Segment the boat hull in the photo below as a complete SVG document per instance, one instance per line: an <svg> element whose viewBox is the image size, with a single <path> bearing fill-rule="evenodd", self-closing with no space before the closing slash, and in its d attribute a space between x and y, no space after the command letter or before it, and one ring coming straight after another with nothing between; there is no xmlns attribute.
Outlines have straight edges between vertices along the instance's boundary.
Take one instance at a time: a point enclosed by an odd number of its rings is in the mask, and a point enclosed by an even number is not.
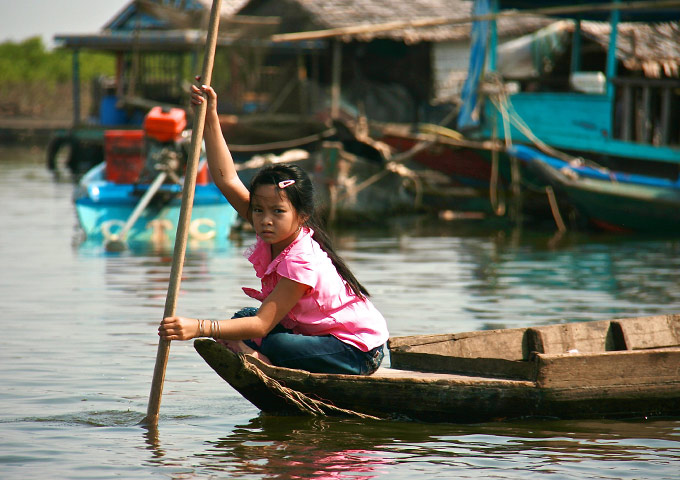
<svg viewBox="0 0 680 480"><path fill-rule="evenodd" d="M517 380L487 378L481 379L459 375L430 373L426 374L383 368L369 376L318 374L266 365L250 356L238 355L212 340L196 340L194 344L197 351L217 373L248 400L264 412L274 414L305 414L370 417L439 422L473 422L534 414L533 407L539 403L538 394L533 382ZM304 404L316 399L314 408L308 409L300 406L300 394L305 397ZM285 386L285 392L272 386L272 381Z"/></svg>
<svg viewBox="0 0 680 480"><path fill-rule="evenodd" d="M656 187L639 187L627 189L620 186L613 190L608 182L584 181L578 184L563 184L560 188L575 207L586 216L591 224L602 230L659 233L676 232L680 231L680 194Z"/></svg>
<svg viewBox="0 0 680 480"><path fill-rule="evenodd" d="M659 233L680 231L680 182L656 177L623 174L618 172L584 166L575 166L559 159L553 158L526 147L515 146L512 151L518 154L522 160L549 184L592 225L600 229L618 231Z"/></svg>

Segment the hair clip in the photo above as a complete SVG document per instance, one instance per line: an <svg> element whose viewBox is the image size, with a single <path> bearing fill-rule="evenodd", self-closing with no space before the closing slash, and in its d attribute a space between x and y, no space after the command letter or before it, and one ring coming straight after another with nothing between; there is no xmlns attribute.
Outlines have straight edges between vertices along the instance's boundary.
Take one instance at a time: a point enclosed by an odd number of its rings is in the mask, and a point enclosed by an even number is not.
<svg viewBox="0 0 680 480"><path fill-rule="evenodd" d="M293 179L287 179L289 180L285 180L278 182L278 187L281 189L283 189L295 183L295 180Z"/></svg>

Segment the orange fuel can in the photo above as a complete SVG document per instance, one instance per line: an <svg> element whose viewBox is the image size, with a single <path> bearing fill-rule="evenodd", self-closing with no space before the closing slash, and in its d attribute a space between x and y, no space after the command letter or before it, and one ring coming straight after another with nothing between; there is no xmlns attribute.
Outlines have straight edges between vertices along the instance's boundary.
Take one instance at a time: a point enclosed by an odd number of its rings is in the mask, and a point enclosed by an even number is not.
<svg viewBox="0 0 680 480"><path fill-rule="evenodd" d="M179 137L187 124L185 110L178 108L163 108L157 105L149 111L145 118L143 127L146 135L161 142L167 142L172 141Z"/></svg>

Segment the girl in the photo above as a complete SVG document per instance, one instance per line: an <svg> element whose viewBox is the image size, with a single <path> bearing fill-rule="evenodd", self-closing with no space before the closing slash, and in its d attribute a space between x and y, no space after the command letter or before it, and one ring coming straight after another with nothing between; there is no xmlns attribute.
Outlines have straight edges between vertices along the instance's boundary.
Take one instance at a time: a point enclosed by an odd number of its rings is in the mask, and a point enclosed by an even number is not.
<svg viewBox="0 0 680 480"><path fill-rule="evenodd" d="M196 105L208 100L204 136L210 172L215 183L238 213L252 224L256 233L256 243L246 253L261 281L261 291L244 287L245 294L262 302L259 309L245 308L236 313L232 319L212 321L174 316L163 319L158 334L166 340L186 340L203 336L212 336L234 351L252 355L270 364L323 373L370 374L377 369L383 359L383 345L388 337L386 322L368 298L368 293L333 249L329 238L322 228L315 212L313 186L307 174L297 166L280 164L265 167L254 177L249 191L240 180L222 133L217 112L217 97L212 87L192 87L191 100Z"/></svg>

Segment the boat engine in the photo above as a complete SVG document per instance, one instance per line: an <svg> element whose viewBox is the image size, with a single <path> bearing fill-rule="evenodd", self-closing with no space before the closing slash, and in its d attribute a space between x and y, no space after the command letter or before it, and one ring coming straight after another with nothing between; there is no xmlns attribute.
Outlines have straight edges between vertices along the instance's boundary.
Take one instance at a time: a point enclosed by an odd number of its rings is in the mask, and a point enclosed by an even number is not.
<svg viewBox="0 0 680 480"><path fill-rule="evenodd" d="M152 108L145 117L143 127L145 138L146 161L139 179L139 183L151 183L160 171L165 171L168 175L165 183L181 183L180 178L185 170L188 156L188 150L190 141L185 133L185 128L187 124L185 110L178 108L165 108L157 106Z"/></svg>
<svg viewBox="0 0 680 480"><path fill-rule="evenodd" d="M181 179L185 172L188 159L191 152L191 132L184 129L187 124L185 110L178 108L153 107L146 116L143 125L143 130L106 130L105 135L105 149L106 179L118 184L150 184L163 170L168 174L165 183L183 183ZM208 184L208 172L206 161L201 161L196 181L200 185Z"/></svg>

